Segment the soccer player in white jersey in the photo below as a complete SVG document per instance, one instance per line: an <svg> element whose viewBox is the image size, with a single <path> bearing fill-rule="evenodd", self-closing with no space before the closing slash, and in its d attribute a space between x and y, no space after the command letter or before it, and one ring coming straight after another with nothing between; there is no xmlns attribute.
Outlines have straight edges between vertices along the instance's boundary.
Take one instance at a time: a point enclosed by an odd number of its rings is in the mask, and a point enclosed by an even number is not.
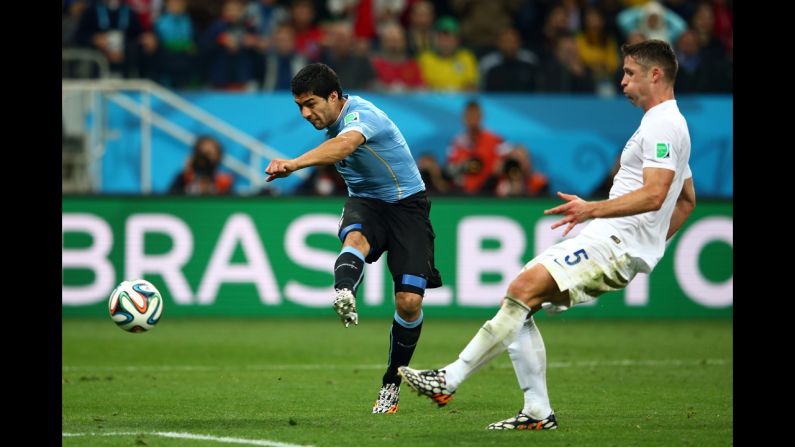
<svg viewBox="0 0 795 447"><path fill-rule="evenodd" d="M624 62L621 86L626 97L645 112L640 125L624 147L620 166L607 201L585 201L574 195L557 193L566 203L544 212L565 216L551 226L564 227L563 236L578 224L592 220L578 235L554 245L529 262L511 283L496 315L484 324L454 362L436 370L417 370L406 367L399 368L400 373L409 385L441 406L447 404L464 380L507 348L524 396L524 406L518 415L489 425L488 429L517 429L536 430L557 428L557 422L549 401L546 384L546 356L544 344L532 315L543 307L552 312L560 312L574 305L592 301L603 293L624 288L638 272L649 273L663 256L666 241L680 228L695 207L695 193L688 163L691 149L688 127L674 100L673 86L677 71L677 59L669 44L658 40L649 40L636 44L622 46Z"/></svg>

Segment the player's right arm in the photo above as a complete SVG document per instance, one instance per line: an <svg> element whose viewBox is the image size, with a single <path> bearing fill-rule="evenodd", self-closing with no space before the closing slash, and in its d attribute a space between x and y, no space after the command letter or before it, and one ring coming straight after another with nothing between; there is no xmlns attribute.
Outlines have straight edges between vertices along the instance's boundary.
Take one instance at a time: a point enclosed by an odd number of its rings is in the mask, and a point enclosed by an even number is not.
<svg viewBox="0 0 795 447"><path fill-rule="evenodd" d="M681 227L693 210L695 208L696 200L692 176L684 181L682 189L676 203L671 219L666 239L667 242Z"/></svg>
<svg viewBox="0 0 795 447"><path fill-rule="evenodd" d="M566 224L567 225L563 232L563 237L579 223L595 218L609 218L633 215L659 210L662 206L672 183L675 172L665 168L643 168L643 186L627 194L603 201L584 201L577 196L558 192L559 197L568 202L543 212L545 215L556 214L566 215L561 219L551 225L552 230Z"/></svg>
<svg viewBox="0 0 795 447"><path fill-rule="evenodd" d="M290 160L275 159L271 161L265 171L270 176L265 180L269 182L277 178L286 177L295 171L306 167L318 165L331 164L335 163L343 159L355 151L357 147L365 143L365 138L359 131L349 131L325 141L315 148L294 159Z"/></svg>

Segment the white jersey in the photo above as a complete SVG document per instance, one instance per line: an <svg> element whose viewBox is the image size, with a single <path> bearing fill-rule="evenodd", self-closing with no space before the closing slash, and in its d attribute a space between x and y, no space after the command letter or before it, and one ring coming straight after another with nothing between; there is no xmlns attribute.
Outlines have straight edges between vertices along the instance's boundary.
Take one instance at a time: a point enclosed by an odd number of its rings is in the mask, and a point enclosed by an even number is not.
<svg viewBox="0 0 795 447"><path fill-rule="evenodd" d="M624 147L620 162L620 168L614 179L608 198L612 199L629 193L643 186L643 168L663 168L675 171L673 182L660 209L632 216L594 219L580 233L601 239L615 237L622 241L618 244L629 255L642 259L651 271L664 254L666 237L677 199L681 192L684 181L692 176L688 163L690 158L691 144L687 123L677 107L676 101L672 99L657 105L648 110L643 117L639 127Z"/></svg>

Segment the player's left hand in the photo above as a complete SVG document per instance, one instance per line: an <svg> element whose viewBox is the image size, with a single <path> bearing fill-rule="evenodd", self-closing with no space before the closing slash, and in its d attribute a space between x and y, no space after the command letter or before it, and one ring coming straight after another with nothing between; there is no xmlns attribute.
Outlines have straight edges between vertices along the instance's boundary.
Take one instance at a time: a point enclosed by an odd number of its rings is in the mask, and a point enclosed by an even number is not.
<svg viewBox="0 0 795 447"><path fill-rule="evenodd" d="M266 182L270 182L277 178L281 178L289 176L293 171L297 170L296 163L292 160L273 159L269 164L265 171L269 176L266 180Z"/></svg>
<svg viewBox="0 0 795 447"><path fill-rule="evenodd" d="M579 223L585 222L593 217L592 213L593 209L592 203L583 200L575 195L558 192L559 197L567 201L567 203L558 206L544 211L544 215L558 214L562 214L566 216L555 223L551 226L552 230L563 225L568 224L561 235L565 236Z"/></svg>

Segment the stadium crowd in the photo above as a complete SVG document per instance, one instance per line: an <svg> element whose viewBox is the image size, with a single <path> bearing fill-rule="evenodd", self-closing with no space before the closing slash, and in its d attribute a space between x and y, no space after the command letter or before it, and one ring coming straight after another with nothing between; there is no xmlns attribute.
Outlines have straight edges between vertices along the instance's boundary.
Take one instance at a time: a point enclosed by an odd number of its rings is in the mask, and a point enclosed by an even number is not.
<svg viewBox="0 0 795 447"><path fill-rule="evenodd" d="M291 78L309 62L324 62L337 72L346 91L404 92L411 91L480 92L530 92L588 94L609 97L618 94L622 70L619 46L652 38L671 42L679 59L676 93L732 93L733 18L730 0L434 0L63 0L63 48L86 49L106 58L110 71L105 77L147 78L177 90L266 91L289 91ZM481 125L482 112L477 101L470 101L462 112L463 130L449 143L446 160L419 151L417 161L428 191L435 195L538 196L550 194L546 176L533 168L531 152L525 145L509 142ZM223 188L204 188L196 185L213 185L215 173L203 177L194 173L192 155L170 189L170 193L201 194L232 193L226 178ZM296 190L297 194L346 195L345 183L333 167L320 167ZM66 78L91 78L103 75L92 66L65 59L62 75ZM606 182L594 193L606 195L613 177L606 174Z"/></svg>
<svg viewBox="0 0 795 447"><path fill-rule="evenodd" d="M289 90L290 78L307 63L319 61L331 66L338 74L346 90L363 91L547 92L616 95L621 75L620 44L653 38L669 41L676 49L681 68L676 83L677 94L732 92L733 21L731 0L667 0L662 2L638 0L142 0L63 0L62 47L91 49L102 53L109 63L111 77L148 78L172 88L247 91ZM64 77L91 77L99 74L71 63L64 63Z"/></svg>

